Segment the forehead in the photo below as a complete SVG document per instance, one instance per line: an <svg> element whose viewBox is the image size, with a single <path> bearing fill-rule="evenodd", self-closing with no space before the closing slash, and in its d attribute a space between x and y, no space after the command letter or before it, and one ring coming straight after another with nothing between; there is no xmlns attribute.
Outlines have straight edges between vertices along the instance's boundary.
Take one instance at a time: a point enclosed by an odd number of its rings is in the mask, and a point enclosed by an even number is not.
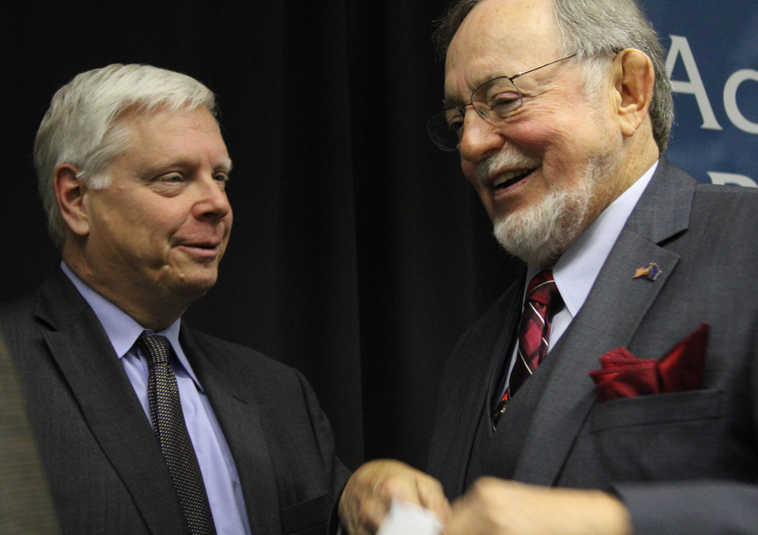
<svg viewBox="0 0 758 535"><path fill-rule="evenodd" d="M161 110L129 114L121 119L128 132L130 144L127 152L133 155L140 154L145 157L162 156L169 158L174 155L194 155L219 159L228 159L227 150L216 119L205 107L195 109Z"/></svg>
<svg viewBox="0 0 758 535"><path fill-rule="evenodd" d="M561 52L560 35L551 0L482 0L472 10L463 21L453 38L447 52L445 67L445 94L449 97L464 95L474 87L494 76L515 74L559 57Z"/></svg>

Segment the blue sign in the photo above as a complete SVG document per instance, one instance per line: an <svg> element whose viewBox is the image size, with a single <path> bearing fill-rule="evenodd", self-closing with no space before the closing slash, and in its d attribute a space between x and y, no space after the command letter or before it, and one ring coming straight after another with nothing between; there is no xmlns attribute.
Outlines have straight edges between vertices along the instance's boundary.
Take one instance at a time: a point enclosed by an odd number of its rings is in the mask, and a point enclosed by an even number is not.
<svg viewBox="0 0 758 535"><path fill-rule="evenodd" d="M642 0L641 4L656 29L666 50L666 69L672 84L676 117L667 156L702 182L725 183L756 187L758 183L758 48L755 35L758 28L758 13L754 0L735 0L727 4L713 0L679 0L666 2Z"/></svg>

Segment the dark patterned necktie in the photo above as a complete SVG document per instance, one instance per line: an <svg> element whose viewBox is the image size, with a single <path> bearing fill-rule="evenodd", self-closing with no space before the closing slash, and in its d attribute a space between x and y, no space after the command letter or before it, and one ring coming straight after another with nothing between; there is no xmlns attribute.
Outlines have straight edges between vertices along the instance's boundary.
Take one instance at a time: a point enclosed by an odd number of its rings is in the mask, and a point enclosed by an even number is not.
<svg viewBox="0 0 758 535"><path fill-rule="evenodd" d="M552 270L544 270L535 275L528 285L522 315L519 326L518 349L509 384L496 409L496 419L504 412L509 399L513 397L518 389L523 383L536 369L544 359L549 346L551 320L555 313L563 307L563 301L554 281Z"/></svg>
<svg viewBox="0 0 758 535"><path fill-rule="evenodd" d="M138 338L144 352L149 356L148 398L153 427L180 503L187 524L192 534L214 534L213 522L205 489L196 456L186 427L180 402L177 383L171 364L172 351L169 341L163 336L144 333Z"/></svg>

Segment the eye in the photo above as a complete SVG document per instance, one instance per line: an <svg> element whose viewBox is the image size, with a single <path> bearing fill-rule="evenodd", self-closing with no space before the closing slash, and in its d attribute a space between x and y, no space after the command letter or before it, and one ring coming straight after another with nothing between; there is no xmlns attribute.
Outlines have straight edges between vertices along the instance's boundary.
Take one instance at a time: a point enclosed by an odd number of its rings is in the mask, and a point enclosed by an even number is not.
<svg viewBox="0 0 758 535"><path fill-rule="evenodd" d="M229 174L226 172L217 172L212 176L222 190L225 190L228 182L229 182L230 178Z"/></svg>
<svg viewBox="0 0 758 535"><path fill-rule="evenodd" d="M183 190L187 182L187 178L182 172L176 171L171 171L161 174L152 176L146 180L147 185L155 192L164 196L171 197L180 194Z"/></svg>
<svg viewBox="0 0 758 535"><path fill-rule="evenodd" d="M508 114L519 106L521 101L521 94L511 81L508 78L502 77L493 80L489 83L482 87L480 92L482 97L481 101L485 103L494 116L500 119L504 119Z"/></svg>
<svg viewBox="0 0 758 535"><path fill-rule="evenodd" d="M493 96L488 101L488 106L497 117L504 118L512 111L518 107L520 102L520 96L518 93L510 92L504 92Z"/></svg>
<svg viewBox="0 0 758 535"><path fill-rule="evenodd" d="M154 182L167 183L165 184L175 183L179 183L184 181L184 177L179 173L168 173L157 177L153 179Z"/></svg>
<svg viewBox="0 0 758 535"><path fill-rule="evenodd" d="M464 114L462 110L457 108L453 108L446 111L446 121L449 131L455 133L459 138L461 137L464 121Z"/></svg>

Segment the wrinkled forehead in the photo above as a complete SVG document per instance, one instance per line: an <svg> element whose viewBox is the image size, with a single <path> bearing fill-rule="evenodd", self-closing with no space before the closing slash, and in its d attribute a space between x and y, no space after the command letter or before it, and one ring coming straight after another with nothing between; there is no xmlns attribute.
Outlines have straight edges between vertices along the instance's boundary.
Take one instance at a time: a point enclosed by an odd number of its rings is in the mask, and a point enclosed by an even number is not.
<svg viewBox="0 0 758 535"><path fill-rule="evenodd" d="M447 52L445 66L445 95L449 96L470 90L493 76L511 75L555 59L561 55L560 33L551 0L483 0L476 5L463 21L451 42Z"/></svg>
<svg viewBox="0 0 758 535"><path fill-rule="evenodd" d="M195 158L208 157L216 167L231 170L231 161L217 120L206 107L200 106L195 108L185 107L174 110L163 108L146 111L138 111L122 119L123 130L129 141L125 155L130 155L145 158L164 160L179 159L189 161Z"/></svg>

